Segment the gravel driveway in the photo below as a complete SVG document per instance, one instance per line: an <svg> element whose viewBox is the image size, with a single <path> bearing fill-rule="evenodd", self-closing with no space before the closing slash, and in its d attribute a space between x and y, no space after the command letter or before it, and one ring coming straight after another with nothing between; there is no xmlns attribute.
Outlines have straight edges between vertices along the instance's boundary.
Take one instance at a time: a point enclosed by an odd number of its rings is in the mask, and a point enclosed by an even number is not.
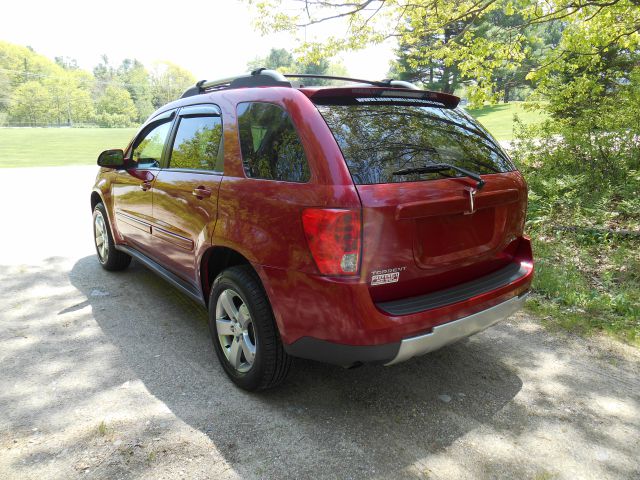
<svg viewBox="0 0 640 480"><path fill-rule="evenodd" d="M0 170L0 306L0 479L136 478L225 478L328 479L346 478L529 479L640 479L640 354L636 350L602 338L584 340L545 331L536 319L522 313L472 338L423 357L392 367L366 367L350 370L297 360L288 381L278 390L252 395L239 390L228 381L212 353L205 311L136 263L123 273L107 273L98 266L92 246L89 189L96 171L93 167Z"/></svg>

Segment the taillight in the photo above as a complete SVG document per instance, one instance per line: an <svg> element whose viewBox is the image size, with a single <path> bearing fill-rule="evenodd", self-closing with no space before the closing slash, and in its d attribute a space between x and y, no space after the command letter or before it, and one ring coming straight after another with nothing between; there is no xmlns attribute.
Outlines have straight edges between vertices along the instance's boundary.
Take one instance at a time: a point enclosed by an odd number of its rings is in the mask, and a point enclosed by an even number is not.
<svg viewBox="0 0 640 480"><path fill-rule="evenodd" d="M302 212L302 220L305 233L311 253L320 272L325 275L354 275L358 274L361 245L361 225L360 212L352 210L308 208Z"/></svg>

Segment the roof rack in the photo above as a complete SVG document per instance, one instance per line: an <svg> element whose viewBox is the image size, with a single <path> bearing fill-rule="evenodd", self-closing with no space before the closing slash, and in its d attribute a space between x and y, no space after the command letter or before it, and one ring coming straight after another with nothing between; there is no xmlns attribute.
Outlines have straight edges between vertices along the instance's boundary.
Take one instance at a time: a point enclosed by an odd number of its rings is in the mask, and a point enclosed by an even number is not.
<svg viewBox="0 0 640 480"><path fill-rule="evenodd" d="M389 87L415 89L420 89L412 83L390 79L386 79L379 81L366 80L347 77L327 75L305 74L282 74L277 71L264 68L258 68L249 73L220 79L211 81L201 80L184 92L180 98L184 98L212 91L245 87L273 86L292 87L292 85L286 78L312 78L319 79L340 80L382 87Z"/></svg>
<svg viewBox="0 0 640 480"><path fill-rule="evenodd" d="M409 82L390 79L386 79L378 81L374 81L347 77L329 75L309 74L284 74L284 78L313 78L322 79L339 80L368 84L381 87L393 87L415 89L419 89L417 86Z"/></svg>

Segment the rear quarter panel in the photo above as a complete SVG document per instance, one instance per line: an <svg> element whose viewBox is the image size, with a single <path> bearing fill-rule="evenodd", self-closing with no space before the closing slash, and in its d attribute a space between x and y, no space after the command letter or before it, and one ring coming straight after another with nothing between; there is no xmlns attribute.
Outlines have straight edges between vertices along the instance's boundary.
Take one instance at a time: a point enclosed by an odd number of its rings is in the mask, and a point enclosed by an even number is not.
<svg viewBox="0 0 640 480"><path fill-rule="evenodd" d="M222 102L217 95L211 95L221 107L224 115L225 174L220 187L218 206L219 213L212 243L233 248L241 253L254 263L278 268L317 272L315 265L308 249L301 221L301 212L308 207L349 208L360 208L359 198L338 147L323 118L305 95L295 89L285 88L258 88L226 92ZM243 168L237 128L237 105L243 102L264 102L276 104L288 112L297 130L305 151L311 174L309 182L299 183L247 178Z"/></svg>
<svg viewBox="0 0 640 480"><path fill-rule="evenodd" d="M343 208L360 209L360 201L340 151L323 118L307 97L296 89L284 88L259 88L225 92L224 96L212 94L211 98L222 108L224 119L224 175L219 189L218 218L212 240L212 245L230 247L245 256L255 267L269 296L282 337L287 337L287 324L283 320L283 312L290 312L290 299L304 303L304 299L299 296L292 272L318 273L306 242L301 217L302 211L308 207ZM310 171L310 180L306 183L299 183L247 178L244 172L238 134L236 109L239 103L248 101L274 103L288 112L302 142ZM290 282L289 288L279 283L278 292L273 291L266 269L283 273L278 277Z"/></svg>

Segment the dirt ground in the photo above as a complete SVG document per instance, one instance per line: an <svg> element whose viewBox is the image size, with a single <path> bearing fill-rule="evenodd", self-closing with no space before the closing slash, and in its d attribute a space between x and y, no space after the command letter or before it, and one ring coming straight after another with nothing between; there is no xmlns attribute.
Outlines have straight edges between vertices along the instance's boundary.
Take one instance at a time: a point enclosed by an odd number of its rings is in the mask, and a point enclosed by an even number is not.
<svg viewBox="0 0 640 480"><path fill-rule="evenodd" d="M537 320L524 312L476 336L429 355L392 367L366 367L350 370L297 360L288 381L277 390L256 394L240 391L227 380L213 353L204 310L135 262L123 273L107 273L99 267L92 247L89 193L95 171L94 167L0 169L0 407L0 479L136 478L172 478L377 479L402 478L469 479L640 479L640 352L602 337L586 340L544 330Z"/></svg>

